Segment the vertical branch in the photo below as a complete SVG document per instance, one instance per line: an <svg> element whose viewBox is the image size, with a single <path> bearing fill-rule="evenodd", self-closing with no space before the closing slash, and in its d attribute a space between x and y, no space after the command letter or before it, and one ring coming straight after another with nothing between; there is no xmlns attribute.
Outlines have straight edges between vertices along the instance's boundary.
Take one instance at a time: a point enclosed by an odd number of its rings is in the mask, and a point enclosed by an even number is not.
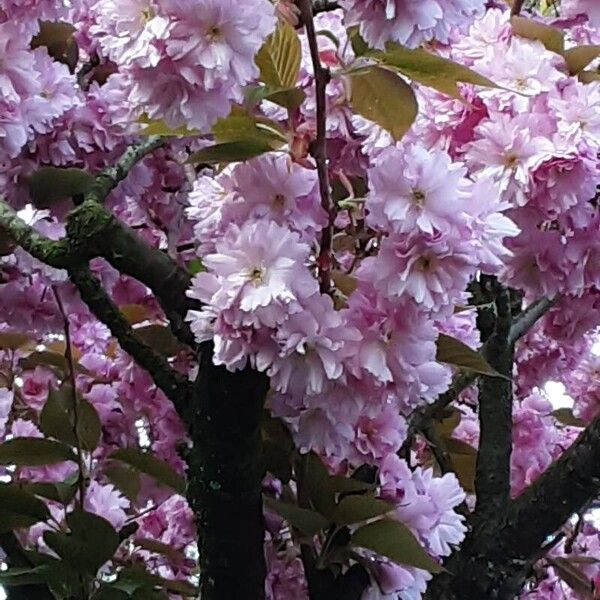
<svg viewBox="0 0 600 600"><path fill-rule="evenodd" d="M330 73L321 63L313 15L313 8L311 0L298 0L298 4L306 31L314 73L316 97L316 138L311 145L311 153L316 162L319 181L319 187L322 205L328 216L328 224L322 231L320 252L317 261L321 291L323 293L329 293L331 289L331 276L333 257L333 251L332 247L334 224L336 216L336 209L332 198L328 170L326 130L326 89L330 79Z"/></svg>
<svg viewBox="0 0 600 600"><path fill-rule="evenodd" d="M261 422L268 385L267 377L248 368L240 372L230 373L225 367L214 365L212 344L204 343L200 349L199 369L192 406L193 413L190 433L193 445L187 456L188 467L188 484L187 497L195 514L198 528L202 600L263 600L266 571L264 552L264 522L262 504L262 482L264 471L262 456Z"/></svg>
<svg viewBox="0 0 600 600"><path fill-rule="evenodd" d="M73 417L73 432L76 443L76 451L78 470L78 485L79 505L83 509L85 498L85 479L83 453L82 447L79 435L79 410L77 396L74 363L71 345L70 324L59 293L55 286L52 286L53 293L59 310L63 320L65 336L65 357L68 367L68 374L72 391Z"/></svg>
<svg viewBox="0 0 600 600"><path fill-rule="evenodd" d="M490 282L496 295L495 304L496 310L494 331L486 345L485 354L488 362L507 379L483 376L479 388L480 443L477 459L475 484L477 501L475 513L477 519L496 522L505 514L510 498L510 460L512 449L512 384L511 379L514 354L514 346L509 340L511 325L511 306L509 292L495 281Z"/></svg>
<svg viewBox="0 0 600 600"><path fill-rule="evenodd" d="M524 3L524 0L513 0L511 10L511 16L519 16Z"/></svg>

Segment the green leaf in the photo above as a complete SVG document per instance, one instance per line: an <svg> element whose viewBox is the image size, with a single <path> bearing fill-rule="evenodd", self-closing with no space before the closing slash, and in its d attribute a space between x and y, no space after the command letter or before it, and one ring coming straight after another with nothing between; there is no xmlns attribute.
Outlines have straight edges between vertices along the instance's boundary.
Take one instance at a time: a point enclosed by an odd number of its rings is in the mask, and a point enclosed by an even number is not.
<svg viewBox="0 0 600 600"><path fill-rule="evenodd" d="M359 528L352 536L351 541L352 545L368 549L379 555L387 558L398 564L416 567L434 573L441 572L442 568L430 557L412 533L405 525L398 521L390 519L382 519Z"/></svg>
<svg viewBox="0 0 600 600"><path fill-rule="evenodd" d="M302 508L294 504L290 504L278 501L272 498L266 497L264 499L265 506L286 520L288 524L294 527L306 535L311 537L329 526L329 521L322 515L312 510Z"/></svg>
<svg viewBox="0 0 600 600"><path fill-rule="evenodd" d="M198 591L196 587L188 582L180 580L169 580L150 573L138 567L129 567L120 571L118 580L114 585L120 589L128 591L131 593L139 593L144 589L160 588L179 595L197 597ZM141 596L140 594L139 598L145 600L148 596Z"/></svg>
<svg viewBox="0 0 600 600"><path fill-rule="evenodd" d="M193 129L189 129L184 126L173 128L169 127L163 120L155 120L151 119L146 115L142 115L138 120L138 122L145 126L137 133L144 136L175 137L192 137L200 134L200 131Z"/></svg>
<svg viewBox="0 0 600 600"><path fill-rule="evenodd" d="M0 445L0 465L33 466L51 465L67 461L72 461L76 462L76 456L69 447L60 442L43 438L38 438L18 437L5 442Z"/></svg>
<svg viewBox="0 0 600 600"><path fill-rule="evenodd" d="M499 377L505 379L509 379L494 369L485 359L480 353L474 350L456 338L440 333L437 342L437 352L436 359L437 361L446 363L458 368L493 377Z"/></svg>
<svg viewBox="0 0 600 600"><path fill-rule="evenodd" d="M37 498L32 494L12 484L0 484L0 532L5 533L17 528L28 527L40 521L45 521L50 518L50 513L44 502Z"/></svg>
<svg viewBox="0 0 600 600"><path fill-rule="evenodd" d="M69 365L64 355L51 351L45 350L33 352L27 356L19 360L19 367L24 370L32 370L39 366L46 367L58 372L61 376L68 372Z"/></svg>
<svg viewBox="0 0 600 600"><path fill-rule="evenodd" d="M111 585L102 585L102 587L97 590L91 598L91 600L130 600L130 594L115 587Z"/></svg>
<svg viewBox="0 0 600 600"><path fill-rule="evenodd" d="M201 272L206 271L200 258L194 258L188 262L186 266L189 274L193 276Z"/></svg>
<svg viewBox="0 0 600 600"><path fill-rule="evenodd" d="M475 487L476 463L477 456L476 452L470 453L461 453L451 453L452 470L456 475L462 488L469 493L475 493Z"/></svg>
<svg viewBox="0 0 600 600"><path fill-rule="evenodd" d="M280 446L279 446L270 439L263 440L263 458L266 470L285 484L291 479L292 473L292 468L290 452L288 452Z"/></svg>
<svg viewBox="0 0 600 600"><path fill-rule="evenodd" d="M78 571L95 575L100 567L112 558L120 542L118 534L109 522L103 518L91 513L77 509L67 516L67 524L71 530L67 533L48 531L44 532L44 540L46 544L73 568Z"/></svg>
<svg viewBox="0 0 600 600"><path fill-rule="evenodd" d="M304 469L304 482L306 485L311 503L315 510L326 517L331 517L335 509L334 491L330 476L320 457L312 452L303 457Z"/></svg>
<svg viewBox="0 0 600 600"><path fill-rule="evenodd" d="M600 80L600 72L596 71L589 70L583 71L579 73L578 78L580 82L585 83L589 83Z"/></svg>
<svg viewBox="0 0 600 600"><path fill-rule="evenodd" d="M514 34L528 39L541 42L547 50L559 54L564 53L564 34L559 30L555 28L537 21L520 16L511 16L512 30Z"/></svg>
<svg viewBox="0 0 600 600"><path fill-rule="evenodd" d="M408 49L392 43L387 43L385 52L371 52L369 55L389 67L394 68L414 82L433 88L442 93L463 100L456 83L469 83L475 85L494 88L499 87L487 78L466 67L448 59L430 53L422 49Z"/></svg>
<svg viewBox="0 0 600 600"><path fill-rule="evenodd" d="M582 428L586 428L586 423L582 420L574 416L572 409L564 407L566 408L560 408L555 410L551 413L553 417L563 425Z"/></svg>
<svg viewBox="0 0 600 600"><path fill-rule="evenodd" d="M84 450L93 451L98 445L102 431L101 421L94 407L86 400L77 401L77 416L75 412L74 405L75 400L72 386L64 383L59 390L50 390L47 400L40 414L40 428L46 437L53 437L67 444L75 447L80 444ZM75 432L75 421L77 417L77 436Z"/></svg>
<svg viewBox="0 0 600 600"><path fill-rule="evenodd" d="M168 463L157 458L151 454L143 452L135 448L119 449L110 455L109 458L127 464L142 473L151 477L157 482L170 488L179 494L184 494L186 487L185 478L176 473Z"/></svg>
<svg viewBox="0 0 600 600"><path fill-rule="evenodd" d="M388 70L377 67L372 67L367 70L349 75L351 83L351 105L356 112L366 118L376 123L389 132L396 141L400 140L409 129L417 116L418 107L415 95L411 87L398 75Z"/></svg>
<svg viewBox="0 0 600 600"><path fill-rule="evenodd" d="M277 149L287 142L287 138L284 132L277 123L269 119L262 117L254 117L238 107L234 107L228 116L217 120L213 127L213 133L217 142L261 141L268 145L272 149Z"/></svg>
<svg viewBox="0 0 600 600"><path fill-rule="evenodd" d="M365 41L360 34L358 25L348 28L347 32L354 54L358 57L365 55L369 51L369 47Z"/></svg>
<svg viewBox="0 0 600 600"><path fill-rule="evenodd" d="M9 587L18 587L18 586L34 584L45 583L47 579L48 567L44 565L32 568L28 567L9 568L5 571L0 571L0 584Z"/></svg>
<svg viewBox="0 0 600 600"><path fill-rule="evenodd" d="M223 143L204 148L192 154L187 161L190 163L206 163L211 164L235 162L248 160L272 150L271 145L261 140L242 140L240 141Z"/></svg>
<svg viewBox="0 0 600 600"><path fill-rule="evenodd" d="M264 99L274 103L287 109L292 110L300 106L306 98L306 94L302 89L296 88L286 88L284 89L276 90L269 93L265 94Z"/></svg>
<svg viewBox="0 0 600 600"><path fill-rule="evenodd" d="M97 448L102 434L102 424L99 416L96 410L92 404L86 400L80 400L77 407L78 417L77 433L83 449L91 452Z"/></svg>
<svg viewBox="0 0 600 600"><path fill-rule="evenodd" d="M464 441L449 437L443 440L447 450L452 454L466 455L471 456L477 456L477 450L472 446Z"/></svg>
<svg viewBox="0 0 600 600"><path fill-rule="evenodd" d="M139 494L141 485L140 478L140 472L132 467L122 463L115 462L106 464L104 469L104 473L115 487L125 494L134 504Z"/></svg>
<svg viewBox="0 0 600 600"><path fill-rule="evenodd" d="M576 75L582 71L594 60L600 55L600 45L585 45L572 48L564 52L564 57L570 73L572 75Z"/></svg>
<svg viewBox="0 0 600 600"><path fill-rule="evenodd" d="M0 571L0 584L11 588L25 585L38 584L43 584L47 585L57 598L61 599L65 598L82 597L81 583L78 574L62 561L56 559L47 555L40 555L45 557L45 562L33 567L12 568L5 571Z"/></svg>
<svg viewBox="0 0 600 600"><path fill-rule="evenodd" d="M294 449L293 441L289 430L280 419L273 418L270 414L266 414L262 424L263 453L266 469L272 474L284 483L288 482L292 475L292 453Z"/></svg>
<svg viewBox="0 0 600 600"><path fill-rule="evenodd" d="M349 525L384 515L395 509L394 505L371 496L363 495L351 495L343 498L335 509L332 519L337 525Z"/></svg>
<svg viewBox="0 0 600 600"><path fill-rule="evenodd" d="M134 330L137 336L148 345L155 350L166 356L173 356L179 353L183 347L173 334L169 326L157 324L153 324L135 328Z"/></svg>
<svg viewBox="0 0 600 600"><path fill-rule="evenodd" d="M70 503L75 496L78 488L75 483L59 482L34 482L32 483L19 483L19 488L31 494L45 498L67 505Z"/></svg>
<svg viewBox="0 0 600 600"><path fill-rule="evenodd" d="M20 348L32 341L31 337L26 334L6 332L0 332L0 350L15 350Z"/></svg>
<svg viewBox="0 0 600 600"><path fill-rule="evenodd" d="M339 475L331 476L332 485L335 492L343 494L370 491L376 487L374 484L366 483L352 478Z"/></svg>
<svg viewBox="0 0 600 600"><path fill-rule="evenodd" d="M276 29L268 38L255 57L255 62L259 68L261 81L274 89L284 89L293 87L297 80L301 62L301 42L293 27L285 21L280 21Z"/></svg>
<svg viewBox="0 0 600 600"><path fill-rule="evenodd" d="M119 309L123 315L130 324L138 324L153 318L152 311L148 307L140 304L126 304L119 306Z"/></svg>
<svg viewBox="0 0 600 600"><path fill-rule="evenodd" d="M29 190L33 204L38 208L48 208L56 201L84 194L89 191L95 181L94 176L83 170L75 168L42 167L31 176L29 180Z"/></svg>

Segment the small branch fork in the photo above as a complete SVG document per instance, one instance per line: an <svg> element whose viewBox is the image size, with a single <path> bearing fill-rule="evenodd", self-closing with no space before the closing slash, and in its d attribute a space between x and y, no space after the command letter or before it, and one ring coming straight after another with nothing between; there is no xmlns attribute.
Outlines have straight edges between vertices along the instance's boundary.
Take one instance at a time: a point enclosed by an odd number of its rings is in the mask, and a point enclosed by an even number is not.
<svg viewBox="0 0 600 600"><path fill-rule="evenodd" d="M164 253L148 244L127 226L115 218L102 204L107 195L122 181L137 162L162 144L161 138L152 138L126 151L116 165L103 171L81 205L75 208L68 217L66 237L56 241L45 238L22 220L10 206L0 198L0 231L4 230L14 241L35 258L52 267L66 270L91 310L100 321L106 324L124 349L152 376L157 386L181 410L191 389L186 379L171 368L167 361L139 338L89 269L88 262L93 258L102 257L118 270L139 280L152 290L165 311L177 336L186 343L193 346L193 338L184 320L189 308L195 307L185 296L190 283L190 275Z"/></svg>
<svg viewBox="0 0 600 600"><path fill-rule="evenodd" d="M332 284L331 275L333 264L333 236L336 213L336 208L332 198L328 169L326 130L326 113L327 109L326 90L327 86L330 81L330 72L321 63L316 32L313 15L313 5L311 0L298 0L298 5L306 32L309 45L315 80L316 100L316 137L311 146L311 153L316 162L319 181L319 187L322 206L328 216L328 223L322 231L320 252L317 261L321 293L330 293Z"/></svg>
<svg viewBox="0 0 600 600"><path fill-rule="evenodd" d="M448 390L437 398L435 402L416 411L411 415L407 440L400 451L401 455L408 456L413 437L419 431L425 430L433 419L442 418L443 411L455 401L463 391L476 382L479 376L472 372L460 372L454 378ZM524 336L535 324L542 317L555 305L557 299L541 298L534 302L524 311L513 318L508 337L509 343L514 344ZM486 353L486 344L483 345L482 352Z"/></svg>

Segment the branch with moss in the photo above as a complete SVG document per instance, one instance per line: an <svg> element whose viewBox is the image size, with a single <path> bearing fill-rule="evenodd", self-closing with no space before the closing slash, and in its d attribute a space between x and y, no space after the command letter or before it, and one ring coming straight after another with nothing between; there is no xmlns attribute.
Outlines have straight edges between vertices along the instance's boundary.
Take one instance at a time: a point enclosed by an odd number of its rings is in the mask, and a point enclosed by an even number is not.
<svg viewBox="0 0 600 600"><path fill-rule="evenodd" d="M129 147L115 164L108 167L97 175L94 183L85 195L84 199L102 203L114 188L127 177L129 173L136 164L146 156L165 144L165 139L159 136L150 136L139 144Z"/></svg>
<svg viewBox="0 0 600 600"><path fill-rule="evenodd" d="M0 227L20 246L35 258L52 267L65 269L102 256L117 270L136 279L151 289L164 311L176 336L184 343L193 346L193 337L185 320L188 310L199 307L185 295L192 281L187 271L178 265L165 253L151 246L126 225L121 222L95 200L86 200L69 214L67 224L67 237L57 241L50 240L41 235L30 225L23 221L11 207L0 198Z"/></svg>
<svg viewBox="0 0 600 600"><path fill-rule="evenodd" d="M86 265L73 265L68 268L69 277L77 288L82 299L99 321L105 324L124 350L131 355L136 362L150 374L155 383L173 403L180 414L184 414L191 386L187 379L172 368L164 357L142 341L136 334L126 319L102 287L101 283L92 273Z"/></svg>
<svg viewBox="0 0 600 600"><path fill-rule="evenodd" d="M193 337L185 320L188 310L198 308L197 304L185 295L191 284L191 278L188 272L177 264L165 253L149 245L130 228L117 219L100 204L88 199L72 211L68 218L67 227L67 236L72 254L78 261L101 257L108 261L115 269L138 280L151 289L164 311L176 336L184 343L193 346Z"/></svg>

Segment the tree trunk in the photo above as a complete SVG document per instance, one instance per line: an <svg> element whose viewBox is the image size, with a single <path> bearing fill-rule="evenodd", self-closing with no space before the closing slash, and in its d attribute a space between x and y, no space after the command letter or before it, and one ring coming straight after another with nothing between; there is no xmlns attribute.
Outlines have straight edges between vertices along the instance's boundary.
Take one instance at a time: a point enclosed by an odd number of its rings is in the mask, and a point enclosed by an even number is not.
<svg viewBox="0 0 600 600"><path fill-rule="evenodd" d="M264 538L261 486L264 473L260 427L265 397L268 389L268 377L249 369L234 374L212 363L212 345L204 344L200 352L200 366L193 399L191 433L193 444L188 456L188 499L195 514L198 528L201 577L201 600L262 600L265 594L264 585L266 570L263 546Z"/></svg>

